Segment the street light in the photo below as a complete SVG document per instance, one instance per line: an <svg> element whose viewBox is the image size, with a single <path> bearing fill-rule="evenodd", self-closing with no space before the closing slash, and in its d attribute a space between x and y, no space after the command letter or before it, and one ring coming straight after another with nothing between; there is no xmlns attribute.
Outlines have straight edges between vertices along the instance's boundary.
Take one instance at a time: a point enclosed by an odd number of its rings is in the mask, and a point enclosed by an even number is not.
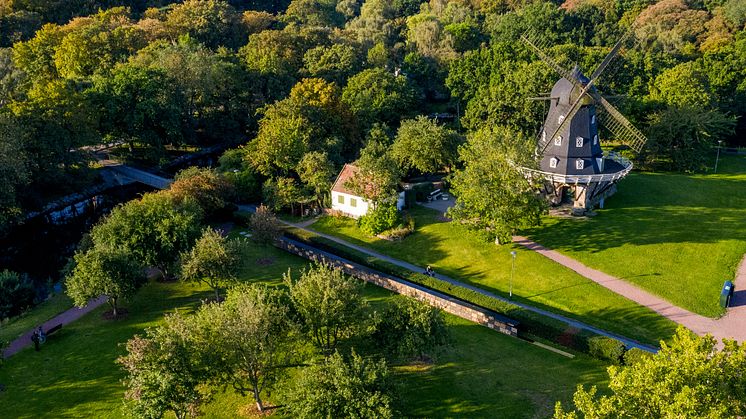
<svg viewBox="0 0 746 419"><path fill-rule="evenodd" d="M509 295L512 300L512 289L513 279L515 267L515 261L517 253L516 251L511 251L510 253L512 257L512 263L510 280L509 287Z"/></svg>
<svg viewBox="0 0 746 419"><path fill-rule="evenodd" d="M714 169L714 173L716 173L718 164L720 151L722 142L723 142L722 140L718 140L718 144L717 151L716 160Z"/></svg>

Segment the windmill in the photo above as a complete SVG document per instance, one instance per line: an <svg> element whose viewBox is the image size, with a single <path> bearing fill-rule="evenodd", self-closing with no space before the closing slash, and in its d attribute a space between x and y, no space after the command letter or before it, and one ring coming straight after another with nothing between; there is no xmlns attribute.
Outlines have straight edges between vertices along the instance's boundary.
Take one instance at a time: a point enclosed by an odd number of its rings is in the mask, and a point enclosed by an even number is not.
<svg viewBox="0 0 746 419"><path fill-rule="evenodd" d="M537 142L537 155L540 170L524 169L526 176L543 179L545 184L545 192L553 205L561 203L565 191L573 192L573 215L583 215L597 205L603 207L604 199L616 192L616 182L625 176L632 168L632 162L612 153L603 153L599 136L599 124L603 125L615 139L639 153L646 141L646 137L596 90L595 82L619 54L623 46L634 33L631 27L588 78L575 64L569 71L542 51L545 47L537 36L531 36L528 32L520 38L540 58L561 76L551 89L549 110Z"/></svg>

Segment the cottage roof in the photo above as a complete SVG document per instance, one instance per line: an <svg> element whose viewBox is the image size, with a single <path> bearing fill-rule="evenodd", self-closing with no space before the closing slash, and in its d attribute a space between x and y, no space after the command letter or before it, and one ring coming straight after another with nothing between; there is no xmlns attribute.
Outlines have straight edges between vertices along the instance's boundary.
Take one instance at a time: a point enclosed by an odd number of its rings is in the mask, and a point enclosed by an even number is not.
<svg viewBox="0 0 746 419"><path fill-rule="evenodd" d="M339 174L332 187L332 191L343 193L351 195L358 195L345 186L345 183L353 177L359 170L356 166L349 164L345 164L345 165Z"/></svg>

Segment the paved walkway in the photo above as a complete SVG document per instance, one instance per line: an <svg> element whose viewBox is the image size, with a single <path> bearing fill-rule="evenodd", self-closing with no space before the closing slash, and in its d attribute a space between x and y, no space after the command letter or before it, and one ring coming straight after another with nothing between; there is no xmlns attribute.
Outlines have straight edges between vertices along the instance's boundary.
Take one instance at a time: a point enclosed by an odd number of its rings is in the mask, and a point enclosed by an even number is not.
<svg viewBox="0 0 746 419"><path fill-rule="evenodd" d="M43 323L42 327L45 331L59 324L66 325L78 319L106 302L106 297L103 296L96 299L91 300L85 307L81 308L74 307L66 311ZM3 357L7 358L15 354L23 349L32 345L31 337L37 326L10 343L3 353ZM42 352L44 346L42 344Z"/></svg>
<svg viewBox="0 0 746 419"><path fill-rule="evenodd" d="M746 342L746 254L740 265L734 282L736 293L727 314L719 319L713 319L696 314L674 305L669 302L625 281L589 267L572 258L568 257L521 236L514 236L514 242L538 253L566 267L610 290L642 305L675 322L684 326L700 335L711 334L719 341L723 338L730 338L742 342Z"/></svg>
<svg viewBox="0 0 746 419"><path fill-rule="evenodd" d="M435 273L436 278L449 283L455 286L466 288L491 298L509 303L520 307L529 311L537 313L566 323L574 328L588 330L598 334L617 339L623 342L629 347L636 347L651 352L655 352L659 349L646 345L642 344L633 340L595 327L571 318L567 317L512 300L487 291L469 284L462 282L441 274ZM325 234L301 225L282 221L286 224L312 233L323 237L355 250L369 255L414 272L423 273L425 268L376 252L368 248L356 245L337 237Z"/></svg>

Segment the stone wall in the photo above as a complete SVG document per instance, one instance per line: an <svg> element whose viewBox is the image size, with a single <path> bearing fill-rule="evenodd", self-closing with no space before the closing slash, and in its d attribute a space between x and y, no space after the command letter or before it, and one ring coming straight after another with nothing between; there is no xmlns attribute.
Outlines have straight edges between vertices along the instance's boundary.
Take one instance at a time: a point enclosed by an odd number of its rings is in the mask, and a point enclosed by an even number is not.
<svg viewBox="0 0 746 419"><path fill-rule="evenodd" d="M400 294L420 300L449 313L497 331L514 337L518 335L517 327L519 322L482 308L433 290L428 289L405 280L384 274L340 257L293 240L284 238L276 246L289 252L313 261L323 261L343 270L347 274Z"/></svg>

